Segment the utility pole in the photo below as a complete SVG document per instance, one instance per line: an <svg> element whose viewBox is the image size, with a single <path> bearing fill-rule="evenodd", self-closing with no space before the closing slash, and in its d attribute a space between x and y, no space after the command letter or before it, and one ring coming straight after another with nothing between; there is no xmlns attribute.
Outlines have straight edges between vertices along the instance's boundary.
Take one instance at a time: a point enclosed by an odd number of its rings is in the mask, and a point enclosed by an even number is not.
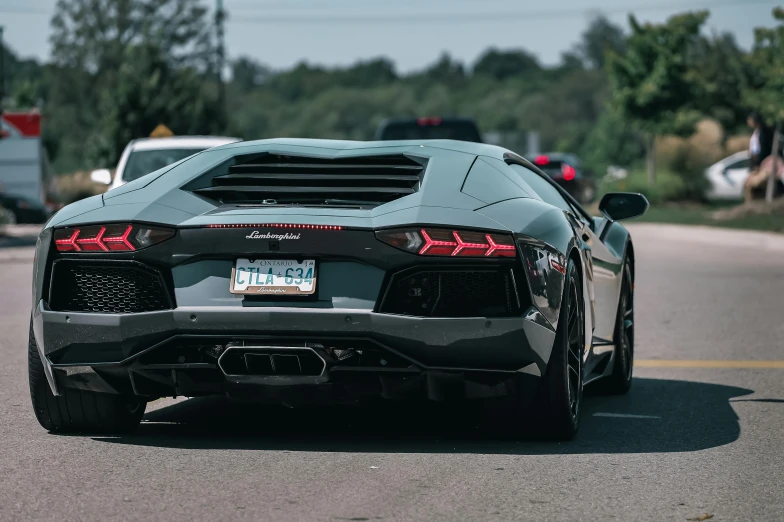
<svg viewBox="0 0 784 522"><path fill-rule="evenodd" d="M0 117L2 117L3 111L3 101L5 97L5 86L6 82L5 69L5 54L6 54L3 37L4 27L0 25Z"/></svg>
<svg viewBox="0 0 784 522"><path fill-rule="evenodd" d="M226 122L226 96L225 87L223 79L223 72L225 61L225 52L224 31L225 13L223 5L223 0L216 0L215 23L217 46L217 70L218 94L221 114L224 118L224 125Z"/></svg>
<svg viewBox="0 0 784 522"><path fill-rule="evenodd" d="M775 188L780 161L779 150L781 146L782 126L780 118L776 123L771 155L773 160L772 171L767 181L768 181L766 188L766 203L770 205L773 203Z"/></svg>

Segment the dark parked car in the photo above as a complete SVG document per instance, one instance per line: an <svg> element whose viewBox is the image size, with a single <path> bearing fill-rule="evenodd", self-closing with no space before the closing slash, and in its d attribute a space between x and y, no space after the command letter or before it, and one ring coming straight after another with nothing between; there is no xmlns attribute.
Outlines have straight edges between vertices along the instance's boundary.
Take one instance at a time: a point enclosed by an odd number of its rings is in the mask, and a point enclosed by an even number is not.
<svg viewBox="0 0 784 522"><path fill-rule="evenodd" d="M533 162L581 204L587 204L593 202L596 194L596 183L592 172L582 166L578 157L572 154L564 153L547 153L535 157Z"/></svg>
<svg viewBox="0 0 784 522"><path fill-rule="evenodd" d="M473 119L464 118L421 117L423 118L397 118L385 120L377 130L375 139L380 141L393 140L438 139L449 139L481 143L482 139L477 125Z"/></svg>
<svg viewBox="0 0 784 522"><path fill-rule="evenodd" d="M0 193L0 206L8 210L13 216L13 221L18 224L40 224L45 222L50 216L50 211L43 203L27 197L4 193Z"/></svg>

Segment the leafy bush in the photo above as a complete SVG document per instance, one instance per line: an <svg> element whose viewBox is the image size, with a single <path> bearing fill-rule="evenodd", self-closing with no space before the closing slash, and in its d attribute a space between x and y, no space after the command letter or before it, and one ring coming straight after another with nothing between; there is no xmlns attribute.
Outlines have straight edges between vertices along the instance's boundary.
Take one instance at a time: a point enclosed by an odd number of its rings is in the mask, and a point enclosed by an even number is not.
<svg viewBox="0 0 784 522"><path fill-rule="evenodd" d="M613 165L629 166L639 162L644 155L644 145L638 133L634 132L629 123L624 121L622 117L615 111L607 110L598 119L597 123L593 126L580 150L580 155L585 164L596 172L605 172L608 166Z"/></svg>
<svg viewBox="0 0 784 522"><path fill-rule="evenodd" d="M4 230L6 226L14 222L14 217L10 210L5 209L3 206L0 206L0 236L4 235Z"/></svg>
<svg viewBox="0 0 784 522"><path fill-rule="evenodd" d="M57 199L61 203L66 205L103 192L108 188L106 185L100 185L91 181L89 172L81 171L68 174L60 175L55 178Z"/></svg>
<svg viewBox="0 0 784 522"><path fill-rule="evenodd" d="M657 170L657 177L656 184L652 187L648 185L646 172L642 169L630 171L628 176L624 179L602 183L600 187L600 194L611 192L635 192L644 194L651 204L658 204L670 201L679 201L685 199L684 195L689 192L682 177L671 171L662 169Z"/></svg>

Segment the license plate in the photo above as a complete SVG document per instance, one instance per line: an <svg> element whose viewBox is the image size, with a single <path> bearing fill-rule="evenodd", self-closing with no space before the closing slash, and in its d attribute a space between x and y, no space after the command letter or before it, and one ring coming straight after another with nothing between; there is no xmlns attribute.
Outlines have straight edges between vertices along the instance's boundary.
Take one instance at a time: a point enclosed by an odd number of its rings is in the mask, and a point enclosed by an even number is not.
<svg viewBox="0 0 784 522"><path fill-rule="evenodd" d="M232 272L230 292L236 294L275 295L310 295L315 292L316 278L316 271L315 260L252 259L237 259Z"/></svg>

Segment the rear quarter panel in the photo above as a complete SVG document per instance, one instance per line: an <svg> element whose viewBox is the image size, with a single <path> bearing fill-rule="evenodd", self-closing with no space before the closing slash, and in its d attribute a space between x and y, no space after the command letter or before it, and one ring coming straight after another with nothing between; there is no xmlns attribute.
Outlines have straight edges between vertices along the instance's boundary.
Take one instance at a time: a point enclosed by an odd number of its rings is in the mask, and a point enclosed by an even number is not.
<svg viewBox="0 0 784 522"><path fill-rule="evenodd" d="M575 234L563 211L538 199L528 198L517 198L505 200L482 208L476 212L490 218L516 233L522 234L542 241L554 247L564 254L568 253L570 248L575 245Z"/></svg>
<svg viewBox="0 0 784 522"><path fill-rule="evenodd" d="M599 236L588 230L589 239L587 242L590 249L592 265L594 295L595 317L595 327L593 335L604 340L612 340L614 331L618 299L620 293L621 273L626 242L628 235L626 229L617 223L608 224L605 237ZM608 238L611 242L607 243Z"/></svg>
<svg viewBox="0 0 784 522"><path fill-rule="evenodd" d="M590 260L586 261L574 230L563 211L540 200L531 198L517 198L500 202L481 209L476 213L489 217L520 236L524 242L526 237L544 243L564 256L575 250L580 253L583 269L588 271L583 279L584 290L583 294L586 299L586 310L592 310L590 299L593 291L589 288L590 276ZM555 329L559 316L562 294L563 276L552 270L557 280L548 286L546 303L538 301L532 292L532 301ZM587 313L586 318L586 333L588 334L593 330L592 313ZM590 348L590 335L587 335L586 350ZM531 289L531 282L529 277L529 289ZM546 265L545 270L551 270Z"/></svg>

